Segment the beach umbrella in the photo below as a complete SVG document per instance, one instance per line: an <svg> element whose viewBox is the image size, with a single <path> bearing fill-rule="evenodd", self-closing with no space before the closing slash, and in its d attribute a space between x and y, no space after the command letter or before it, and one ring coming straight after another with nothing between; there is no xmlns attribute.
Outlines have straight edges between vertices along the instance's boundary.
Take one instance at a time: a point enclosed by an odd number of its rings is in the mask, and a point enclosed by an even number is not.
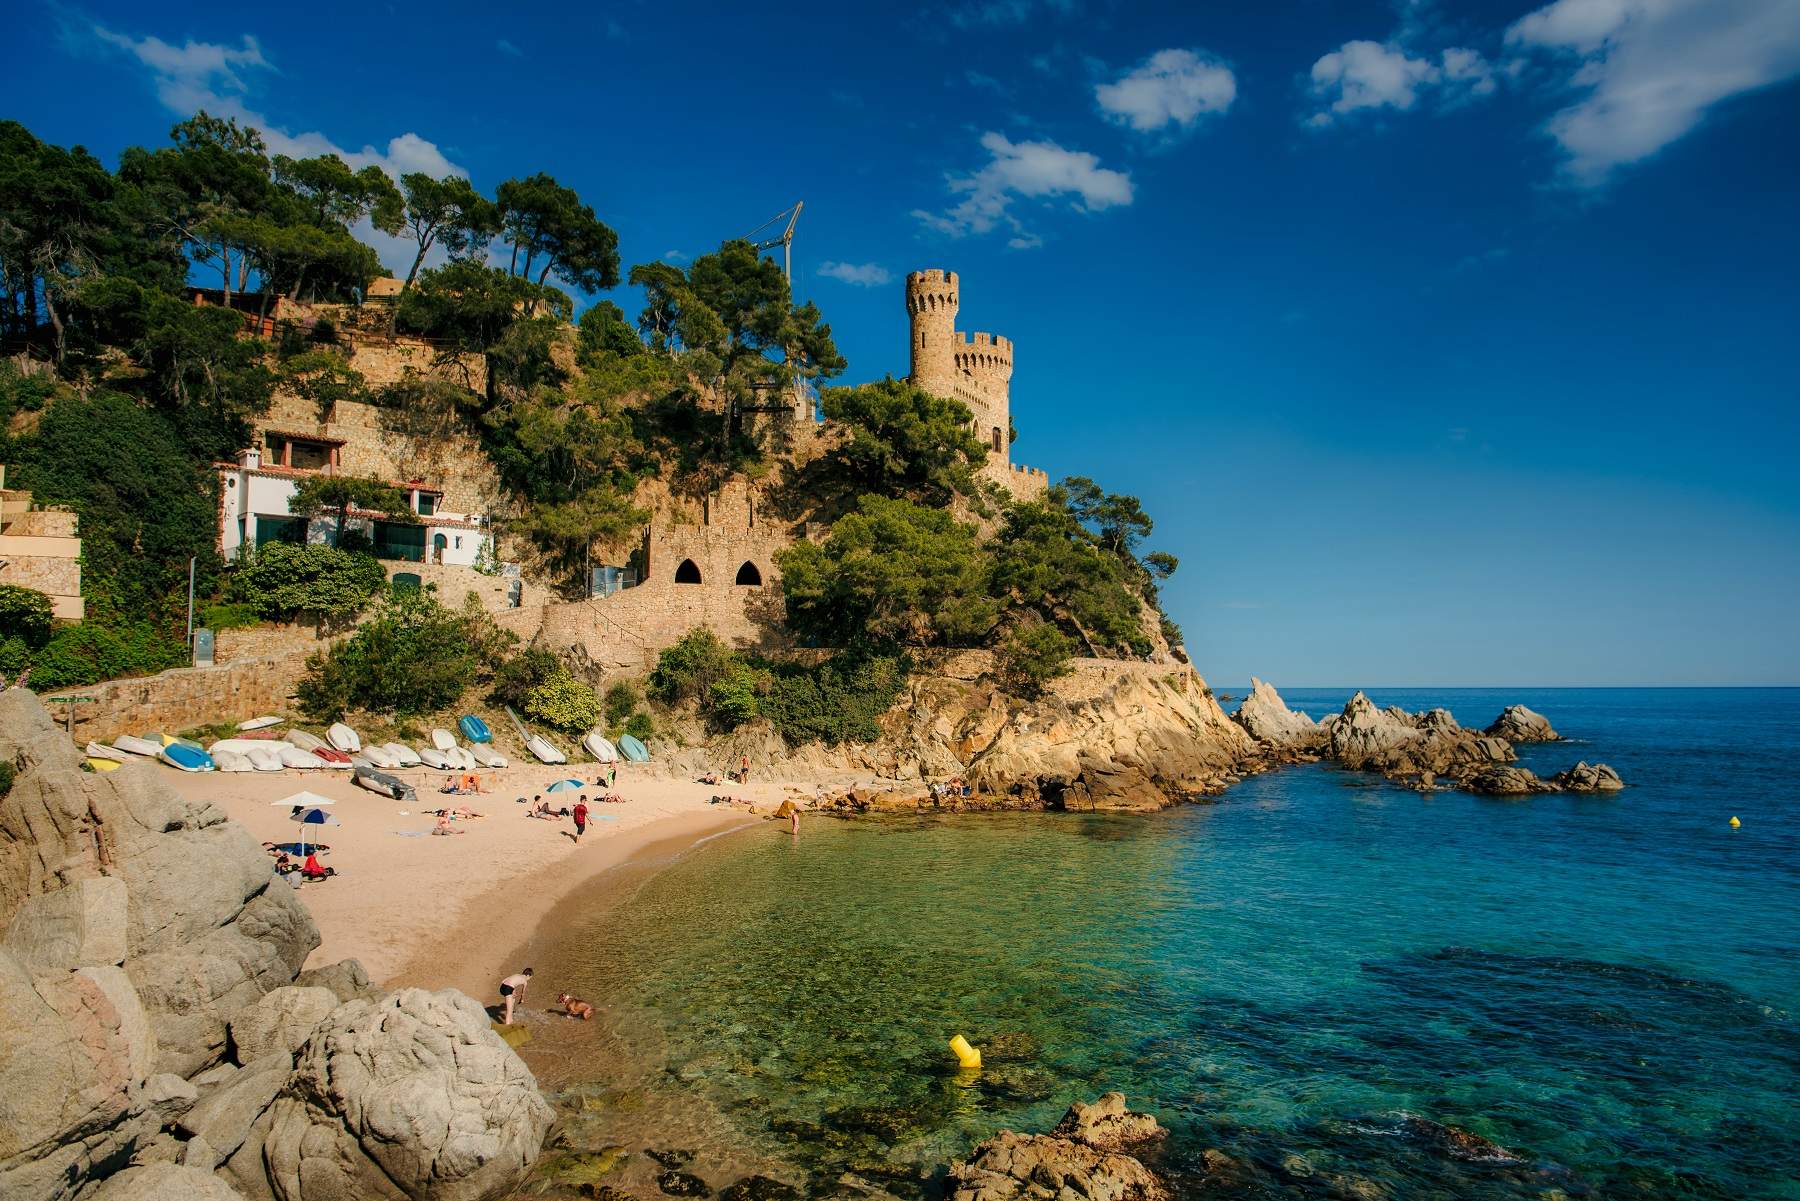
<svg viewBox="0 0 1800 1201"><path fill-rule="evenodd" d="M313 808L330 806L336 803L335 799L319 795L310 791L303 790L288 797L269 802L273 806L282 806L294 808Z"/></svg>
<svg viewBox="0 0 1800 1201"><path fill-rule="evenodd" d="M311 807L297 810L292 816L291 820L302 825L302 855L305 851L304 825L327 825L336 826L341 824L335 816L320 808Z"/></svg>
<svg viewBox="0 0 1800 1201"><path fill-rule="evenodd" d="M577 789L587 787L586 783L579 779L570 778L556 781L549 785L547 791L554 792Z"/></svg>

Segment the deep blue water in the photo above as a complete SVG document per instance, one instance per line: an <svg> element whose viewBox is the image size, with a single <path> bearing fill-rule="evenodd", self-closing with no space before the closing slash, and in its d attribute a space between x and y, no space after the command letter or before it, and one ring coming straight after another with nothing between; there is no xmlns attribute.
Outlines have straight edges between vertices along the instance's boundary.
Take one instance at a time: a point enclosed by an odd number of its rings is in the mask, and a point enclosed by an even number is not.
<svg viewBox="0 0 1800 1201"><path fill-rule="evenodd" d="M1167 1166L1194 1196L1213 1187L1186 1173L1202 1148L1220 1147L1244 1163L1253 1196L1800 1198L1800 814L1789 779L1800 752L1800 690L1370 690L1377 704L1450 708L1465 725L1487 724L1507 702L1527 702L1575 742L1520 748L1523 761L1544 775L1582 758L1613 764L1631 786L1620 796L1496 800L1452 792L1421 796L1373 778L1314 765L1251 778L1218 801L1152 816L1006 815L850 823L811 819L797 842L773 828L718 842L657 877L608 921L574 925L553 969L653 1020L666 1035L667 1082L723 1106L742 1136L828 1181L847 1167L917 1194L931 1168L999 1128L1046 1129L1070 1100L1116 1086L1172 1127ZM975 1078L948 1070L943 1041L959 1030L987 1049L987 1068ZM1457 1152L1427 1122L1469 1130L1512 1151L1512 1160ZM1283 693L1316 716L1342 706L1347 689Z"/></svg>

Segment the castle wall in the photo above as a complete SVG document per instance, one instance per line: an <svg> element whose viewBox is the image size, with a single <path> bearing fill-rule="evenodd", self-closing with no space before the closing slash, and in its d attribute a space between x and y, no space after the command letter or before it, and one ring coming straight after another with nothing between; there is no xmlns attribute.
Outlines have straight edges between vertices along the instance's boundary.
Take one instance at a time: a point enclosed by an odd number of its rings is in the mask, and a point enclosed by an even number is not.
<svg viewBox="0 0 1800 1201"><path fill-rule="evenodd" d="M929 393L962 401L972 411L972 433L990 450L982 475L1012 490L1015 486L1010 459L1010 380L1013 369L1013 346L1009 339L984 332L970 334L954 329L960 305L960 283L956 273L933 269L910 273L903 292L910 320L910 382Z"/></svg>

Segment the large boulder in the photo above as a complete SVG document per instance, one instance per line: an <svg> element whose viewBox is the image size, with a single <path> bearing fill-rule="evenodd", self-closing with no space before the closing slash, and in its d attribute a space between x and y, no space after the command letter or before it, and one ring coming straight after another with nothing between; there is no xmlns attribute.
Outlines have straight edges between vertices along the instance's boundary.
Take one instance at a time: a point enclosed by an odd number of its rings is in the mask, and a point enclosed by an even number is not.
<svg viewBox="0 0 1800 1201"><path fill-rule="evenodd" d="M1617 772L1606 764L1589 764L1581 760L1574 767L1553 775L1550 780L1563 790L1573 792L1609 792L1622 790L1626 785Z"/></svg>
<svg viewBox="0 0 1800 1201"><path fill-rule="evenodd" d="M1164 1134L1154 1117L1128 1112L1121 1094L1109 1093L1091 1106L1074 1105L1051 1135L1022 1135L1007 1130L977 1146L968 1159L951 1165L947 1187L950 1201L1163 1201L1169 1195L1164 1185L1142 1162L1119 1148L1143 1144Z"/></svg>
<svg viewBox="0 0 1800 1201"><path fill-rule="evenodd" d="M382 992L374 985L360 961L352 957L323 967L303 970L295 980L295 985L303 987L321 987L330 990L340 1002L378 999Z"/></svg>
<svg viewBox="0 0 1800 1201"><path fill-rule="evenodd" d="M73 881L69 886L24 898L5 931L5 945L35 972L65 971L88 965L120 965L127 956L127 912L128 890L124 881L115 877L94 877Z"/></svg>
<svg viewBox="0 0 1800 1201"><path fill-rule="evenodd" d="M520 1183L538 1152L553 1115L529 1070L493 1031L485 1010L460 992L405 989L373 1002L355 1000L336 1009L306 1042L292 1077L270 1111L261 1151L275 1195L283 1201L347 1201L352 1198L430 1197L435 1201L480 1201L506 1195Z"/></svg>
<svg viewBox="0 0 1800 1201"><path fill-rule="evenodd" d="M294 1054L317 1025L339 1005L338 997L329 989L322 987L283 986L267 993L231 1021L229 1028L235 1059L245 1065L271 1053Z"/></svg>
<svg viewBox="0 0 1800 1201"><path fill-rule="evenodd" d="M1321 740L1321 733L1317 723L1307 713L1292 711L1273 686L1253 677L1251 691L1232 718L1258 741L1275 747L1292 748L1314 745Z"/></svg>
<svg viewBox="0 0 1800 1201"><path fill-rule="evenodd" d="M206 1167L213 1168L239 1149L280 1092L287 1086L293 1067L292 1057L284 1053L275 1053L253 1062L224 1086L212 1091L177 1122L178 1127L192 1138L204 1139L214 1158Z"/></svg>
<svg viewBox="0 0 1800 1201"><path fill-rule="evenodd" d="M210 1171L169 1163L154 1163L120 1172L107 1178L95 1189L83 1195L80 1201L243 1201L240 1195Z"/></svg>
<svg viewBox="0 0 1800 1201"><path fill-rule="evenodd" d="M1562 738L1553 728L1546 717L1521 704L1507 706L1483 733L1502 738L1514 743L1558 741Z"/></svg>

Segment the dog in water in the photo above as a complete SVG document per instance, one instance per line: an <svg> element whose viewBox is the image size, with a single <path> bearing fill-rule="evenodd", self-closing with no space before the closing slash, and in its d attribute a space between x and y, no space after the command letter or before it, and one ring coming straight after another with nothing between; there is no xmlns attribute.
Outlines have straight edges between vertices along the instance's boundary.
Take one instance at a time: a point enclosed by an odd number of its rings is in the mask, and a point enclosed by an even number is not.
<svg viewBox="0 0 1800 1201"><path fill-rule="evenodd" d="M558 994L557 1000L568 1016L585 1020L590 1020L596 1010L594 1006L567 993Z"/></svg>

